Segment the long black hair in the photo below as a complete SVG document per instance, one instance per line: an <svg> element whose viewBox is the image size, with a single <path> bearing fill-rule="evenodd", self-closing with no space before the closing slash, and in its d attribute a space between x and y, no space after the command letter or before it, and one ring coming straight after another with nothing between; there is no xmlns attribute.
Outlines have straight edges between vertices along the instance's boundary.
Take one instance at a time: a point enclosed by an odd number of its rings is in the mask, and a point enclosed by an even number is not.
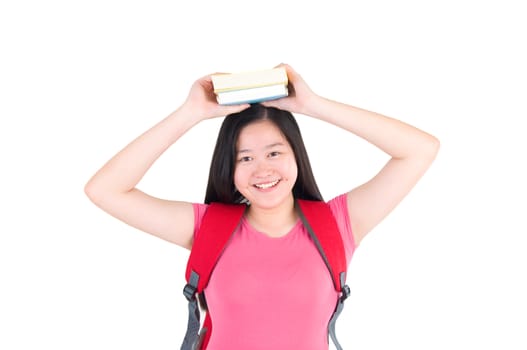
<svg viewBox="0 0 527 350"><path fill-rule="evenodd" d="M213 154L210 169L205 199L205 203L218 202L233 204L243 202L244 198L236 189L234 183L234 174L237 152L236 148L239 135L242 129L248 125L257 121L268 120L276 125L289 143L294 153L298 171L297 179L293 187L293 196L298 199L317 200L323 200L315 180L299 127L294 117L290 112L270 107L266 107L259 104L253 104L248 108L238 113L231 114L225 117L220 129Z"/></svg>

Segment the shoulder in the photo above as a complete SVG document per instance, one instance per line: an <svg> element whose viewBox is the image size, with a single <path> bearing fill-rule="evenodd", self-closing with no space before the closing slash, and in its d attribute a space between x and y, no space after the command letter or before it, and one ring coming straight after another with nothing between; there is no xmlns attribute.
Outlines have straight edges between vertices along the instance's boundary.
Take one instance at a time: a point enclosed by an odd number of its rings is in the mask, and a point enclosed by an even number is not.
<svg viewBox="0 0 527 350"><path fill-rule="evenodd" d="M216 228L219 223L221 227L230 227L229 225L237 224L239 221L246 207L245 205L237 204L214 203L208 204L193 203L194 219L194 237L198 233L201 228L207 229Z"/></svg>

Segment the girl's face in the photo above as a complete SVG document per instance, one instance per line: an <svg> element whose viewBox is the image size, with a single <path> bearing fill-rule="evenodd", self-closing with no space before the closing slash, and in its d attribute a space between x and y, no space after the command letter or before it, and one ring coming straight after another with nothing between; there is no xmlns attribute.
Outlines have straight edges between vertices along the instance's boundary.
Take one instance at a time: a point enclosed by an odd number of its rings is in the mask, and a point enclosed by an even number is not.
<svg viewBox="0 0 527 350"><path fill-rule="evenodd" d="M293 199L292 190L297 178L297 166L293 150L279 129L271 121L264 120L247 125L240 133L237 143L237 155L234 176L234 183L239 192L250 202L252 207L267 209L275 208Z"/></svg>

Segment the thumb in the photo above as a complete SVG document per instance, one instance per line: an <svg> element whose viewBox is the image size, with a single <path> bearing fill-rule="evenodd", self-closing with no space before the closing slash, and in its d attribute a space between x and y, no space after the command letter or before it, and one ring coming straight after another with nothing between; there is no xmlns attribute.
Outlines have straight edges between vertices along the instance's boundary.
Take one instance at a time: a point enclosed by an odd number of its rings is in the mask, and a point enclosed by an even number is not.
<svg viewBox="0 0 527 350"><path fill-rule="evenodd" d="M223 106L223 108L226 114L231 114L240 112L250 107L250 104L246 104L248 103L244 104L234 105L229 105Z"/></svg>
<svg viewBox="0 0 527 350"><path fill-rule="evenodd" d="M266 101L259 103L262 105L266 107L271 107L284 110L287 110L286 105L284 101L286 99L285 97L279 99Z"/></svg>

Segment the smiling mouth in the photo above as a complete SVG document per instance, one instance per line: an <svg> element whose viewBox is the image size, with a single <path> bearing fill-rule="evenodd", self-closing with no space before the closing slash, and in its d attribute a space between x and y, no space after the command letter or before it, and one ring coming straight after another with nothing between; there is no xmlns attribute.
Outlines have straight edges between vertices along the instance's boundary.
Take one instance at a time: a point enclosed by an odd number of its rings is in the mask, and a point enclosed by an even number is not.
<svg viewBox="0 0 527 350"><path fill-rule="evenodd" d="M255 184L254 186L259 189L267 189L275 186L281 181L279 180L275 180L275 181L267 183Z"/></svg>

